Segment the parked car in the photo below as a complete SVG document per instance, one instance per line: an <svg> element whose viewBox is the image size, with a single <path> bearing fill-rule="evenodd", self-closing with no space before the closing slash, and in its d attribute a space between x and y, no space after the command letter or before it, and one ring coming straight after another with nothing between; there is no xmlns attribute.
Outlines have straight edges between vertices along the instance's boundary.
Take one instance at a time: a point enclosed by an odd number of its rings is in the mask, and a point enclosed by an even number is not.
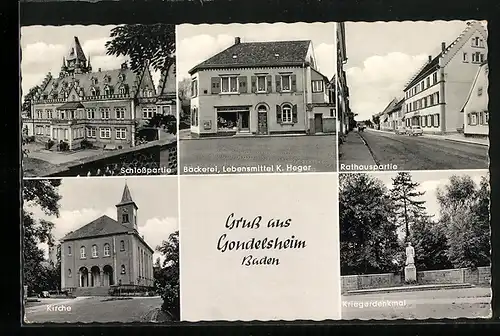
<svg viewBox="0 0 500 336"><path fill-rule="evenodd" d="M404 126L400 126L396 128L395 133L398 134L406 134L407 132L405 127Z"/></svg>
<svg viewBox="0 0 500 336"><path fill-rule="evenodd" d="M423 133L423 131L421 127L417 125L413 125L415 126L411 126L411 128L408 128L408 132L407 130L408 135L415 136L422 135Z"/></svg>
<svg viewBox="0 0 500 336"><path fill-rule="evenodd" d="M49 291L42 291L39 295L40 298L49 298L50 296Z"/></svg>

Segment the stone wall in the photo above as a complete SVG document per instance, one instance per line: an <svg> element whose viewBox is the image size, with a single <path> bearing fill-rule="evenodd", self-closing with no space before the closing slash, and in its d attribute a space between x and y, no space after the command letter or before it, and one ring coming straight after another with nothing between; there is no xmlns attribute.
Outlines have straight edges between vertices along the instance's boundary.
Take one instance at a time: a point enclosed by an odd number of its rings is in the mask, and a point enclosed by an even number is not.
<svg viewBox="0 0 500 336"><path fill-rule="evenodd" d="M80 176L114 176L137 175L172 175L177 173L177 141L173 140L167 141L155 141L131 148L106 152L98 155L73 162L67 164L59 167L54 171L46 175L52 177Z"/></svg>
<svg viewBox="0 0 500 336"><path fill-rule="evenodd" d="M486 266L475 269L467 268L417 272L417 282L421 285L448 284L456 284L467 283L475 285L491 285L491 266ZM364 289L370 289L394 287L400 286L404 284L401 274L387 273L383 274L357 275L341 276L342 292Z"/></svg>

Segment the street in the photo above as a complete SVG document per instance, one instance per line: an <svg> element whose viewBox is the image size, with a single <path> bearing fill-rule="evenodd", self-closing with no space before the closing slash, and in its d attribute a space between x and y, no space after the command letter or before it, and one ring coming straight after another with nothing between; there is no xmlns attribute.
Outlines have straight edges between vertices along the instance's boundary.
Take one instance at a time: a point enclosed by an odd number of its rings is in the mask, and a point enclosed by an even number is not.
<svg viewBox="0 0 500 336"><path fill-rule="evenodd" d="M470 318L489 317L491 314L491 289L482 287L474 288L434 290L377 294L344 295L342 298L342 319L402 319L455 318L465 317ZM403 303L398 306L392 306L376 307L374 304L369 307L359 307L359 303L370 303L383 304L389 301Z"/></svg>
<svg viewBox="0 0 500 336"><path fill-rule="evenodd" d="M362 154L358 152L354 158L349 158L350 154L348 148L340 148L346 154L341 160L341 170L350 170L348 169L343 169L342 164L350 165L352 164L365 165L368 160L377 165L392 165L395 170L436 170L459 169L488 169L488 146L452 141L421 136L417 136L397 135L393 133L376 131L368 129L364 132L358 133L354 131L347 135L352 138L356 136L362 137L366 143L367 150L363 150ZM349 146L348 142L342 146Z"/></svg>
<svg viewBox="0 0 500 336"><path fill-rule="evenodd" d="M86 297L81 297L73 299L40 299L41 302L33 304L30 308L30 302L25 310L25 322L30 323L45 323L49 322L62 323L66 322L71 323L76 323L80 322L85 323L98 322L102 323L117 322L127 323L130 322L150 322L155 310L161 307L162 301L161 297L134 297L128 298Z"/></svg>
<svg viewBox="0 0 500 336"><path fill-rule="evenodd" d="M192 140L181 140L179 158L181 165L181 174L185 174L183 167L194 167L233 166L240 167L244 166L271 165L311 166L308 172L337 172L336 135L310 136L277 136L245 138L239 137Z"/></svg>

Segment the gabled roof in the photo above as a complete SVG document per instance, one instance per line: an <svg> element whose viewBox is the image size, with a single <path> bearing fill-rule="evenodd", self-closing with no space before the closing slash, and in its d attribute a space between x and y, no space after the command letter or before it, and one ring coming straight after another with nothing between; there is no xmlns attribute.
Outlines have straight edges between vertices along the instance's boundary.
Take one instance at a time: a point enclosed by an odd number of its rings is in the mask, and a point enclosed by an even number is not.
<svg viewBox="0 0 500 336"><path fill-rule="evenodd" d="M306 60L307 53L312 42L309 40L300 40L296 41L282 41L260 42L242 42L236 43L194 67L188 73L192 74L199 70L214 68L275 66L283 66L287 65L292 66L297 66L303 64Z"/></svg>
<svg viewBox="0 0 500 336"><path fill-rule="evenodd" d="M462 107L460 110L462 112L464 111L466 106L470 99L476 87L479 78L480 78L482 71L486 71L488 64L487 62L483 62L476 73L475 77L472 83L471 87ZM488 76L486 73L484 79L487 80Z"/></svg>
<svg viewBox="0 0 500 336"><path fill-rule="evenodd" d="M120 203L115 206L121 206L125 205L132 204L137 208L137 206L133 200L129 189L127 184L125 184L125 185Z"/></svg>
<svg viewBox="0 0 500 336"><path fill-rule="evenodd" d="M72 240L95 237L104 236L113 234L128 233L131 229L118 223L117 221L105 215L103 215L86 225L66 235L62 240L63 241Z"/></svg>
<svg viewBox="0 0 500 336"><path fill-rule="evenodd" d="M168 68L162 71L161 71L158 88L158 95L161 96L168 96L173 95L175 98L176 90L175 84L176 74L176 62L174 61ZM173 90L170 90L168 83L173 83Z"/></svg>
<svg viewBox="0 0 500 336"><path fill-rule="evenodd" d="M405 86L404 91L405 91L414 85L434 71L439 64L439 59L443 56L450 52L467 34L469 32L476 30L482 31L483 34L487 34L485 29L480 22L477 21L467 22L467 26L456 39L447 46L436 56L429 61L424 64L420 69L410 80Z"/></svg>
<svg viewBox="0 0 500 336"><path fill-rule="evenodd" d="M81 102L77 101L71 101L73 102L68 102L58 107L57 106L57 110L74 110L79 108L83 108L84 106Z"/></svg>
<svg viewBox="0 0 500 336"><path fill-rule="evenodd" d="M388 112L392 111L393 107L397 104L398 100L397 98L393 98L385 108L380 114L381 115L382 115Z"/></svg>

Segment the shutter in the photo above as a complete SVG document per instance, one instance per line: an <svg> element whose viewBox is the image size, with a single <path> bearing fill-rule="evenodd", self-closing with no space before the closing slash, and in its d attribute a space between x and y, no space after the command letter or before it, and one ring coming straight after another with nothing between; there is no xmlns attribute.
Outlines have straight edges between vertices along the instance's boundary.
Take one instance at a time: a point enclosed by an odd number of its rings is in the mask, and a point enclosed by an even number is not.
<svg viewBox="0 0 500 336"><path fill-rule="evenodd" d="M211 93L214 94L219 94L221 89L220 86L221 81L220 77L212 77L211 80Z"/></svg>
<svg viewBox="0 0 500 336"><path fill-rule="evenodd" d="M437 120L436 127L439 127L440 125L440 115L438 114L436 114Z"/></svg>
<svg viewBox="0 0 500 336"><path fill-rule="evenodd" d="M281 92L281 77L280 75L276 75L275 77L276 83L276 92Z"/></svg>
<svg viewBox="0 0 500 336"><path fill-rule="evenodd" d="M291 90L292 92L296 92L296 75L291 75Z"/></svg>
<svg viewBox="0 0 500 336"><path fill-rule="evenodd" d="M293 105L292 110L292 121L293 123L297 123L298 122L297 109L297 105Z"/></svg>
<svg viewBox="0 0 500 336"><path fill-rule="evenodd" d="M282 118L281 107L278 105L276 105L276 111L277 123L281 124L282 122Z"/></svg>
<svg viewBox="0 0 500 336"><path fill-rule="evenodd" d="M239 88L239 93L247 93L247 77L245 76L240 76L239 78L238 76Z"/></svg>
<svg viewBox="0 0 500 336"><path fill-rule="evenodd" d="M271 93L272 91L272 77L271 75L267 75L266 77L267 85L267 93Z"/></svg>
<svg viewBox="0 0 500 336"><path fill-rule="evenodd" d="M257 82L257 77L255 76L251 76L251 91L252 93L256 93L257 91L257 85L256 80Z"/></svg>

